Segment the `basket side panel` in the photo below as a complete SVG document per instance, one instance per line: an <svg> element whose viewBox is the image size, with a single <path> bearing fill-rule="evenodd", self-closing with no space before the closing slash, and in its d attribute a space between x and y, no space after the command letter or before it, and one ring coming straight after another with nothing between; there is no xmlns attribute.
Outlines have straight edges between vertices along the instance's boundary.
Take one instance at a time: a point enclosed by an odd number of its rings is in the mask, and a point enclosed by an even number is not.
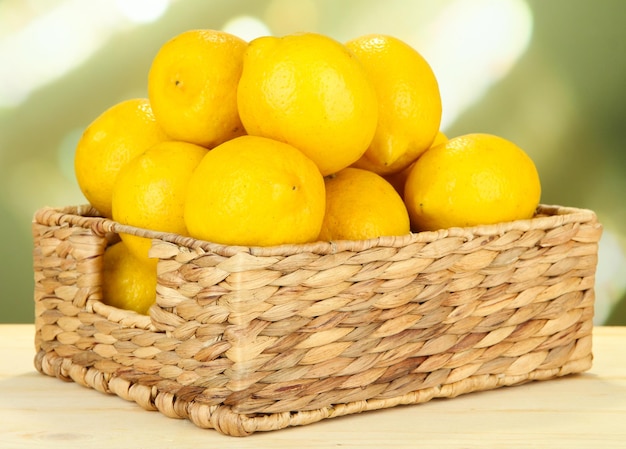
<svg viewBox="0 0 626 449"><path fill-rule="evenodd" d="M35 344L36 348L35 367L42 373L135 401L144 408L154 411L155 384L160 383L162 390L167 391L169 379L159 373L166 374L170 359L167 354L177 348L179 343L153 328L150 317L102 304L102 259L107 246L119 240L115 235L93 232L92 223L77 215L53 214L44 211L32 225L34 243L33 258L35 282L34 296L35 304Z"/></svg>
<svg viewBox="0 0 626 449"><path fill-rule="evenodd" d="M40 350L42 341L53 337L49 332L55 332L51 327L60 319L76 318L90 299L101 300L101 286L102 256L107 244L107 238L92 233L90 229L67 225L52 225L33 223L32 227L34 244L33 259L35 285L34 290L36 337L36 346Z"/></svg>

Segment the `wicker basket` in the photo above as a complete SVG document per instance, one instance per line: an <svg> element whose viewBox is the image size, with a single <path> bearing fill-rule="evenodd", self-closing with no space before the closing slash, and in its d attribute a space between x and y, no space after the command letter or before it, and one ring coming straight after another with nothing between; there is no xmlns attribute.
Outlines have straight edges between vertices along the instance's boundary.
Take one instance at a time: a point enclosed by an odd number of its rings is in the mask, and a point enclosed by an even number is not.
<svg viewBox="0 0 626 449"><path fill-rule="evenodd" d="M36 367L40 372L128 399L149 410L157 410L170 417L188 419L200 427L238 436L306 424L339 416L557 377L590 369L592 359L591 344L595 272L601 227L592 211L541 205L535 218L496 225L411 234L403 237L259 248L224 246L175 235L132 228L100 217L89 206L38 210L33 224L36 319ZM153 238L151 255L159 258L157 300L148 317L100 303L102 255L107 245L118 240L120 231Z"/></svg>

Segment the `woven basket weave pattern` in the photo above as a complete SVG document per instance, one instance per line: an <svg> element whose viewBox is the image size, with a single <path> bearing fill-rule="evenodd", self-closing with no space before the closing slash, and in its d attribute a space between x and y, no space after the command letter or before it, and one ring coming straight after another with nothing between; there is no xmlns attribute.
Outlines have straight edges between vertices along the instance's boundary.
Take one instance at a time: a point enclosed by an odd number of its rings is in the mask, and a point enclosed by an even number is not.
<svg viewBox="0 0 626 449"><path fill-rule="evenodd" d="M355 242L318 243L265 248L228 247L179 236L136 229L98 217L90 208L41 209L33 222L35 279L37 368L42 372L131 400L144 407L234 436L310 423L326 418L516 384L584 371L592 365L591 340L597 246L602 229L591 211L541 205L536 218L499 225L423 233ZM101 304L102 254L121 231L154 238L151 256L159 258L157 302L147 317Z"/></svg>

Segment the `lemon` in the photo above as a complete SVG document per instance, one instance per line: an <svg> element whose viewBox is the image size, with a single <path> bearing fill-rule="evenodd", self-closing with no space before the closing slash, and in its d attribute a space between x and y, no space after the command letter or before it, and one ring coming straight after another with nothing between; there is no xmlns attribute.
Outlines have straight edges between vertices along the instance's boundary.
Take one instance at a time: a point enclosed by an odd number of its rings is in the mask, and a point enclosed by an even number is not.
<svg viewBox="0 0 626 449"><path fill-rule="evenodd" d="M156 259L141 260L133 256L123 242L117 242L106 249L103 257L102 302L109 305L123 309L131 310L143 314L147 314L150 307L156 300L156 286L157 282Z"/></svg>
<svg viewBox="0 0 626 449"><path fill-rule="evenodd" d="M170 141L160 143L150 148L127 164L119 173L114 186L112 198L112 207L113 219L121 223L152 230L186 235L187 231L183 217L186 192L189 180L194 170L208 151L206 148L185 142ZM122 233L121 237L133 255L141 259L147 258L151 243L150 239Z"/></svg>
<svg viewBox="0 0 626 449"><path fill-rule="evenodd" d="M242 71L243 55L248 43L237 37L224 31L206 30L190 30L177 35L162 46L153 59L148 78L148 95L158 121L174 140L184 141L211 148L227 140L245 133L238 114L236 94L238 81Z"/></svg>
<svg viewBox="0 0 626 449"><path fill-rule="evenodd" d="M248 134L266 137L293 145L315 162L323 175L334 173L350 165L360 158L370 144L376 128L378 110L375 91L360 63L345 46L329 37L314 33L302 33L278 37L264 36L250 42L244 56L244 65L237 92L240 117Z"/></svg>
<svg viewBox="0 0 626 449"><path fill-rule="evenodd" d="M406 180L415 162L412 163L412 164L402 170L398 172L387 175L384 175L384 177L396 190L403 199ZM430 147L431 148L446 142L449 138L443 132L439 131L436 136Z"/></svg>
<svg viewBox="0 0 626 449"><path fill-rule="evenodd" d="M189 233L192 237L228 245L261 246L302 243L313 241L318 236L323 219L325 200L324 180L317 167L309 158L291 145L270 139L256 136L242 136L226 142L208 152L190 178L184 211L184 219Z"/></svg>
<svg viewBox="0 0 626 449"><path fill-rule="evenodd" d="M113 185L119 170L128 162L154 144L170 139L156 121L148 99L138 98L120 102L107 109L88 126L83 133L76 147L74 162L75 174L79 187L86 198L103 216L111 218L112 214L111 206Z"/></svg>
<svg viewBox="0 0 626 449"><path fill-rule="evenodd" d="M410 224L407 210L403 201L392 185L379 175L370 171L356 168L349 167L326 179L325 183L326 191L326 210L321 232L319 236L320 240L356 240L374 238L382 236L396 236L408 234L410 230Z"/></svg>
<svg viewBox="0 0 626 449"><path fill-rule="evenodd" d="M517 145L499 136L477 133L458 136L425 152L416 162L410 172L405 185L405 200L411 219L413 229L417 231L488 224L531 218L539 203L541 192L539 175L532 159Z"/></svg>
<svg viewBox="0 0 626 449"><path fill-rule="evenodd" d="M442 103L437 79L431 67L419 52L404 42L394 37L378 34L371 34L349 41L345 45L354 52L365 68L376 90L378 101L378 122L376 131L370 146L355 166L368 169L384 175L400 171L415 161L417 157L430 147L439 129L442 113Z"/></svg>

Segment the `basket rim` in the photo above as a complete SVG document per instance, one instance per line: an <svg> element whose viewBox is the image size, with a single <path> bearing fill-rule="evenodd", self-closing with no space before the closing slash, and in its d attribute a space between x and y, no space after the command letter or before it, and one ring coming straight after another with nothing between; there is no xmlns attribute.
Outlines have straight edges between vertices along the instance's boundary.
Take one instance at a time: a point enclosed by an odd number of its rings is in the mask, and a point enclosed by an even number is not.
<svg viewBox="0 0 626 449"><path fill-rule="evenodd" d="M511 231L524 232L534 230L548 230L572 223L584 223L597 222L597 217L594 211L588 209L541 204L537 207L535 216L531 218L494 224L465 227L455 227L433 231L412 232L401 236L385 236L363 240L347 240L321 241L299 244L286 244L266 247L226 245L171 233L151 230L123 224L104 217L90 205L85 204L74 206L52 207L47 206L35 211L33 222L46 225L73 225L91 229L95 234L100 235L125 233L163 241L194 250L200 250L224 256L231 256L242 252L257 256L285 256L300 253L311 253L320 255L333 254L345 251L362 251L374 248L398 248L413 244L425 244L449 237L457 237L468 241L478 237L501 236Z"/></svg>

